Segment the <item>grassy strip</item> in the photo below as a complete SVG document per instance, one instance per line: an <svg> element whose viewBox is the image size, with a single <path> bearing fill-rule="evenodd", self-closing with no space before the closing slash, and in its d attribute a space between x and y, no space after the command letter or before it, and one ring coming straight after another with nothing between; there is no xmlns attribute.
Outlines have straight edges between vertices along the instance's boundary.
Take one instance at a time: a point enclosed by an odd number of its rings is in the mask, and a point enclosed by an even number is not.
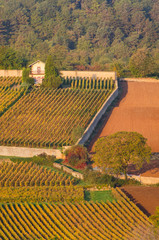
<svg viewBox="0 0 159 240"><path fill-rule="evenodd" d="M87 201L92 201L97 202L95 201L101 202L101 201L105 202L108 201L113 202L111 201L116 200L114 196L113 195L111 190L101 191L90 191L86 190L84 193L84 199Z"/></svg>
<svg viewBox="0 0 159 240"><path fill-rule="evenodd" d="M42 186L39 187L4 187L0 188L0 202L3 203L9 203L30 202L34 203L39 202L66 202L64 201L71 202L84 201L84 194L83 189L82 187L66 186L58 186L54 187Z"/></svg>

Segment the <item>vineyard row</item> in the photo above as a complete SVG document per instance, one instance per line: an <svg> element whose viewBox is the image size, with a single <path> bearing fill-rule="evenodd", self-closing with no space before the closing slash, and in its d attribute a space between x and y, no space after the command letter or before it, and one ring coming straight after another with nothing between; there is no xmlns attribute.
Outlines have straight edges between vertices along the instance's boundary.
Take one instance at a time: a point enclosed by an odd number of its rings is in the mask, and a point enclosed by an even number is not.
<svg viewBox="0 0 159 240"><path fill-rule="evenodd" d="M105 239L110 240L114 240L131 239L136 240L143 239L144 236L148 237L148 231L151 226L148 220L138 212L138 210L130 202L119 201L112 203L108 202L94 203L82 202L84 203L77 203L49 204L50 203L34 204L23 203L15 204L2 204L0 207L0 216L1 220L0 225L0 235L1 239L6 240L14 239L18 240L23 239L54 239L73 240L101 240Z"/></svg>
<svg viewBox="0 0 159 240"><path fill-rule="evenodd" d="M64 173L61 173L57 171L56 172L51 169L49 170L45 168L39 166L31 162L29 163L25 162L25 163L22 162L18 164L19 163L9 163L5 162L7 163L0 164L0 187L15 187L22 186L20 187L27 186L62 186L75 185L77 181L75 178Z"/></svg>
<svg viewBox="0 0 159 240"><path fill-rule="evenodd" d="M1 116L0 127L1 130L0 135L0 144L3 145L19 146L40 147L53 147L73 144L71 136L73 129L79 126L83 127L85 129L88 125L93 117L101 107L111 93L111 90L90 90L64 89L53 90L39 89L34 89L29 93L24 95L9 109Z"/></svg>

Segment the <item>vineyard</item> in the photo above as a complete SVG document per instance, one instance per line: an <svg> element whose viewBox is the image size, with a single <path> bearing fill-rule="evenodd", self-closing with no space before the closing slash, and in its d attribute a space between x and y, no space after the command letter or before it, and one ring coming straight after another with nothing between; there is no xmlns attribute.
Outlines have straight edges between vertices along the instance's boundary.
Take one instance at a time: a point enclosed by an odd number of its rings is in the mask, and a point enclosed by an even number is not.
<svg viewBox="0 0 159 240"><path fill-rule="evenodd" d="M64 186L75 185L77 181L75 178L64 173L58 172L56 170L56 172L51 169L47 169L43 167L37 165L31 162L29 163L25 162L24 164L23 162L17 163L11 163L5 162L7 163L0 164L0 187L10 187L37 186Z"/></svg>
<svg viewBox="0 0 159 240"><path fill-rule="evenodd" d="M0 202L3 203L9 203L30 202L35 203L48 202L58 202L56 203L68 201L69 202L80 202L84 200L84 192L82 187L76 186L64 186L60 185L62 186L51 186L21 187L4 187L0 188Z"/></svg>
<svg viewBox="0 0 159 240"><path fill-rule="evenodd" d="M3 87L11 87L15 85L20 85L22 82L22 78L20 77L0 77L0 86Z"/></svg>
<svg viewBox="0 0 159 240"><path fill-rule="evenodd" d="M68 78L67 76L67 78L63 80L63 85L66 86L64 85L71 87L71 88L80 89L90 89L107 90L112 90L114 87L114 81L111 79L98 79L82 78L77 78L79 79L72 78Z"/></svg>
<svg viewBox="0 0 159 240"><path fill-rule="evenodd" d="M140 240L145 238L152 239L153 237L152 226L147 217L134 203L129 200L119 188L109 190L113 198L109 201L86 201L85 194L88 188L83 186L84 182L80 182L71 176L58 170L54 170L51 165L47 168L26 160L23 162L1 162L0 168L0 239L5 240L41 240L104 240ZM0 145L39 147L55 147L73 144L72 137L72 131L78 126L85 129L106 100L114 88L114 82L110 79L97 80L91 79L65 79L63 83L63 89L50 90L42 88L29 90L21 89L14 90L14 85L18 85L22 82L20 78L0 78L0 106L1 104L0 113ZM106 196L110 194L105 194L104 198L108 199Z"/></svg>
<svg viewBox="0 0 159 240"><path fill-rule="evenodd" d="M0 116L2 115L4 111L5 111L12 105L23 95L24 91L24 89L19 90L15 90L11 89L8 87L0 87Z"/></svg>
<svg viewBox="0 0 159 240"><path fill-rule="evenodd" d="M50 90L44 89L34 89L29 93L25 94L10 108L1 116L0 127L1 130L0 135L0 145L22 146L37 147L54 147L66 145L70 145L73 143L71 138L72 130L78 126L80 126L85 129L88 125L93 117L101 107L111 93L111 90L88 90L70 89L65 89Z"/></svg>
<svg viewBox="0 0 159 240"><path fill-rule="evenodd" d="M0 207L0 216L1 220L0 225L0 237L5 240L16 239L41 239L86 240L90 239L93 240L119 240L123 239L130 240L136 240L143 239L144 236L151 237L151 225L149 222L147 217L118 189L116 189L121 199L112 203L108 202L106 203L102 202L90 203L86 202L76 203L51 204L47 203L18 203L2 204Z"/></svg>

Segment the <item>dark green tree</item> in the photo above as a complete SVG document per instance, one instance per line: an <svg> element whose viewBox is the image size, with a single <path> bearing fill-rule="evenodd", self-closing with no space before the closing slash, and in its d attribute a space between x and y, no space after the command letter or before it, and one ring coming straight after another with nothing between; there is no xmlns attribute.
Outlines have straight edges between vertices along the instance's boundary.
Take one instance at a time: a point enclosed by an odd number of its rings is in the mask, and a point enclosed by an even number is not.
<svg viewBox="0 0 159 240"><path fill-rule="evenodd" d="M30 69L31 68L23 68L22 77L22 81L23 85L25 85L29 87L30 86L34 85L34 81L35 82L33 78L31 77L29 77Z"/></svg>
<svg viewBox="0 0 159 240"><path fill-rule="evenodd" d="M20 58L15 50L11 48L6 46L2 46L1 48L0 46L0 69L21 69L24 65L25 67L25 63L24 59Z"/></svg>
<svg viewBox="0 0 159 240"><path fill-rule="evenodd" d="M145 77L153 73L154 71L154 62L153 58L149 52L145 49L138 49L132 56L130 59L129 64L129 68L133 76L134 75L136 77Z"/></svg>
<svg viewBox="0 0 159 240"><path fill-rule="evenodd" d="M53 89L57 88L62 84L62 80L60 76L59 70L57 68L54 63L53 58L50 54L47 58L45 68L45 77L42 84L43 87L53 88Z"/></svg>
<svg viewBox="0 0 159 240"><path fill-rule="evenodd" d="M128 166L129 164L133 164L139 169L141 168L144 162L145 161L149 162L151 153L151 148L147 145L146 140L142 135L136 132L128 132L122 131L124 132L118 132L109 136L99 138L95 144L95 153L93 157L94 162L100 167L104 170L105 169L110 169L115 173L124 173L125 177L126 180L127 178L127 172Z"/></svg>

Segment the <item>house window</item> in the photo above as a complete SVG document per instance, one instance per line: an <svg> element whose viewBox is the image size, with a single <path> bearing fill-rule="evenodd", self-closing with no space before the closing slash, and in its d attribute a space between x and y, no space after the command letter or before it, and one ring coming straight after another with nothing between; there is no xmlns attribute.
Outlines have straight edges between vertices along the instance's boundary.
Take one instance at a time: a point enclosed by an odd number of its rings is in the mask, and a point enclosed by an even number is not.
<svg viewBox="0 0 159 240"><path fill-rule="evenodd" d="M41 67L37 67L37 74L41 74Z"/></svg>

